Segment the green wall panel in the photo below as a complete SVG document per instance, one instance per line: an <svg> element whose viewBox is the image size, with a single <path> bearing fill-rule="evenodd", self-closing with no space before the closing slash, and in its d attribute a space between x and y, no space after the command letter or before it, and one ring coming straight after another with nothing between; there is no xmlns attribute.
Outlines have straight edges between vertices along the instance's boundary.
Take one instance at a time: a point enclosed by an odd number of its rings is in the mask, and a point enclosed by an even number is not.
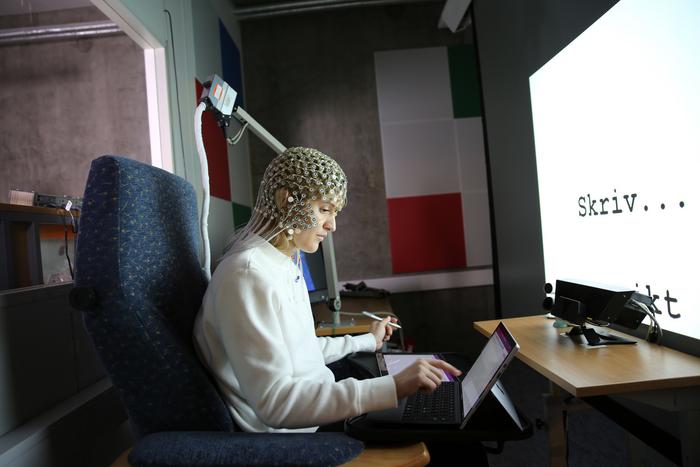
<svg viewBox="0 0 700 467"><path fill-rule="evenodd" d="M241 226L246 224L250 218L252 213L252 209L250 207L233 202L232 203L233 215L234 223L234 227L237 228Z"/></svg>
<svg viewBox="0 0 700 467"><path fill-rule="evenodd" d="M448 57L452 96L453 108L453 114L455 118L460 118L477 117L481 116L481 97L477 66L476 56L474 47L469 45L448 46Z"/></svg>

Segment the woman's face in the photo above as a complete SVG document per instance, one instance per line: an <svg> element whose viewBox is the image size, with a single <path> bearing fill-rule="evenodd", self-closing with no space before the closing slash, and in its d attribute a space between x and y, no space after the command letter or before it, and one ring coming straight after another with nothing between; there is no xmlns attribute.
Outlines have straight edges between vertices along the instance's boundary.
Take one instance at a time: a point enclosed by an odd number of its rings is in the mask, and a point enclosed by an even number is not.
<svg viewBox="0 0 700 467"><path fill-rule="evenodd" d="M310 204L318 223L316 227L312 227L297 234L293 234L293 241L296 247L306 253L313 253L317 251L320 243L325 239L329 232L334 232L336 229L335 218L337 214L337 209L332 203L318 200L313 200Z"/></svg>

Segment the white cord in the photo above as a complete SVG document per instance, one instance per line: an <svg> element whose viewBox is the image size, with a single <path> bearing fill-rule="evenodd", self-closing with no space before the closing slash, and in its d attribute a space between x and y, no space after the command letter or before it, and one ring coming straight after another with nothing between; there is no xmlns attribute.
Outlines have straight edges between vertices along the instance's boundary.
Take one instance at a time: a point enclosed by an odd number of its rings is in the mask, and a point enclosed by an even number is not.
<svg viewBox="0 0 700 467"><path fill-rule="evenodd" d="M211 258L210 245L208 233L208 220L210 200L210 193L208 169L208 164L202 136L202 115L206 108L205 102L201 102L197 107L195 112L194 121L195 140L200 162L201 179L203 194L203 205L200 220L200 224L203 247L203 260L204 264L202 269L208 282L211 278L211 273L210 269L211 263Z"/></svg>
<svg viewBox="0 0 700 467"><path fill-rule="evenodd" d="M658 336L656 340L656 343L660 343L661 340L663 335L663 331L656 318L654 312L650 311L648 311L648 315L653 323Z"/></svg>
<svg viewBox="0 0 700 467"><path fill-rule="evenodd" d="M232 145L234 145L238 143L241 139L244 133L244 132L247 128L249 123L247 121L238 132L233 137L229 138L227 138L227 142Z"/></svg>

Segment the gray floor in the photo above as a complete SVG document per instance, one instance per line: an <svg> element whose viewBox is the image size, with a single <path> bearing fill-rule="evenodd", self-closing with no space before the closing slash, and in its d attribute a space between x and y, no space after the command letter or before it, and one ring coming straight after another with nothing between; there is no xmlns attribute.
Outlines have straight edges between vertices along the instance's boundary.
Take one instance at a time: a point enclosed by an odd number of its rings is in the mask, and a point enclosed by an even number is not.
<svg viewBox="0 0 700 467"><path fill-rule="evenodd" d="M624 430L609 420L596 410L583 408L569 413L568 420L569 467L616 467L629 465L627 442ZM543 402L542 395L548 391L547 380L516 359L503 376L502 381L514 402L533 424L537 418L544 420ZM489 455L489 463L491 467L511 466L545 466L549 465L546 431L535 429L532 437L526 440L506 443L504 450L500 455Z"/></svg>

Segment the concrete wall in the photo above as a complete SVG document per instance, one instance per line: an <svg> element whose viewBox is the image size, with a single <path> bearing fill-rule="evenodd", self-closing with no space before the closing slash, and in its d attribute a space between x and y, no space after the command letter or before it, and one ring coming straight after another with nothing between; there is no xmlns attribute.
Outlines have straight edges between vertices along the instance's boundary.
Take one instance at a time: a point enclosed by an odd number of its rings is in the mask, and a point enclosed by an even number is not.
<svg viewBox="0 0 700 467"><path fill-rule="evenodd" d="M420 4L415 5L362 8L248 21L242 23L247 110L253 116L286 146L308 146L317 148L337 159L347 174L350 182L348 206L338 218L334 240L339 278L345 280L388 276L392 275L374 65L374 51L463 44L468 33L453 34L436 28L442 4ZM254 190L258 187L264 170L275 153L255 139L251 139L251 161Z"/></svg>
<svg viewBox="0 0 700 467"><path fill-rule="evenodd" d="M113 36L0 46L0 105L4 110L0 116L0 202L8 203L10 189L14 188L48 194L82 196L90 163L95 158L105 154L123 155L149 163L151 159L145 94L146 90L143 50L124 34ZM102 20L106 19L95 7L0 18L0 27L9 28Z"/></svg>
<svg viewBox="0 0 700 467"><path fill-rule="evenodd" d="M375 52L471 43L473 30L469 29L455 34L436 27L443 4L416 4L402 6L359 8L242 22L243 54L247 101L246 110L284 144L316 147L337 159L347 174L350 184L348 205L338 217L334 244L340 283L351 280L376 278L373 286L400 289L394 279L410 281L410 286L391 296L392 309L403 319L405 337L413 341L418 350L453 350L475 357L484 341L472 329L472 321L494 318L493 286L464 287L451 279L438 279L439 274L425 274L437 280L413 280L411 275L392 275L387 216L387 206L375 74ZM255 138L250 140L253 188L258 188L264 170L275 153ZM435 219L435 230L439 232L441 220Z"/></svg>
<svg viewBox="0 0 700 467"><path fill-rule="evenodd" d="M9 188L37 191L43 193L82 196L90 161L103 154L123 155L151 163L143 50L132 38L123 35L90 39L56 41L0 47L0 103L11 112L3 112L0 122L0 202L9 202ZM170 128L175 173L191 182L201 200L201 180L198 156L194 142L193 117L196 101L194 79L203 81L212 73L222 74L219 26L220 20L240 49L240 32L226 0L199 1L173 0L142 2L126 0L97 2L103 11L93 7L0 18L0 27L9 28L99 20L125 18L137 24L135 29L165 50L168 77L166 95L169 106ZM252 200L247 142L246 138L234 148L229 148L229 162L233 199L237 204L250 207ZM226 238L234 228L231 202L213 198L210 211L209 229L213 258L220 256Z"/></svg>

